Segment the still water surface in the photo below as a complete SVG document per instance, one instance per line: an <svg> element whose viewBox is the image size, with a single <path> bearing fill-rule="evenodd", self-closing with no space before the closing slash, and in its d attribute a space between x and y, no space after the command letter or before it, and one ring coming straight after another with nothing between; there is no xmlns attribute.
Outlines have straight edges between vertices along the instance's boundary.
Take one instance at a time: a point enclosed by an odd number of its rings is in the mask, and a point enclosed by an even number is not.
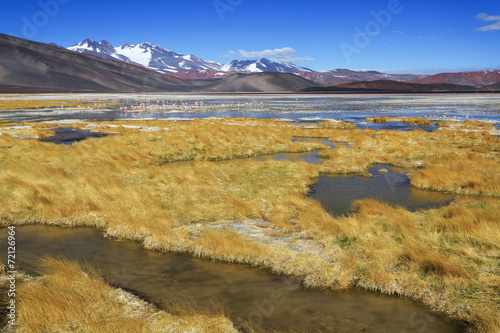
<svg viewBox="0 0 500 333"><path fill-rule="evenodd" d="M332 332L421 332L424 327L426 333L440 333L463 332L463 327L429 311L418 303L401 298L378 295L360 291L334 292L304 290L295 278L273 275L263 270L244 265L227 264L200 259L185 255L165 254L145 250L141 244L104 238L99 231L92 228L62 228L42 226L17 226L17 266L32 274L39 259L45 256L56 257L60 255L80 261L86 261L99 269L112 284L126 288L159 305L181 300L191 301L198 305L210 307L212 301L222 305L235 324L239 325L243 319L265 330L273 329L281 331L297 330ZM7 231L3 228L0 240L0 248L6 247Z"/></svg>

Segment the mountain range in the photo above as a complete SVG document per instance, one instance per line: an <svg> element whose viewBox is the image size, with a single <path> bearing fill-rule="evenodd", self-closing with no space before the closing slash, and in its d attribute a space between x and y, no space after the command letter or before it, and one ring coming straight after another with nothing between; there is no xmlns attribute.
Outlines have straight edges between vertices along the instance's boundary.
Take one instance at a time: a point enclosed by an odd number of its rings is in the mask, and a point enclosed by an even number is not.
<svg viewBox="0 0 500 333"><path fill-rule="evenodd" d="M374 71L356 71L345 69L337 69L326 72L320 72L285 61L278 62L265 58L254 60L234 60L226 64L205 60L193 55L186 55L169 50L159 45L155 45L147 42L139 44L115 46L104 40L98 41L87 39L67 48L70 50L81 53L140 65L158 72L170 74L179 78L187 80L208 80L217 79L237 73L255 73L264 72L295 73L309 80L327 85L331 85L359 81L389 80L404 81L422 79L426 75L396 74L387 74Z"/></svg>
<svg viewBox="0 0 500 333"><path fill-rule="evenodd" d="M371 70L361 71L357 71L346 69L336 69L325 72L321 72L299 73L299 75L312 81L321 83L328 86L359 81L372 81L383 80L404 81L421 79L427 77L426 75L400 74L387 74Z"/></svg>
<svg viewBox="0 0 500 333"><path fill-rule="evenodd" d="M312 72L312 70L287 62L278 62L263 58L256 60L236 60L224 65L220 63L212 61L207 61L193 55L185 55L167 49L159 45L155 45L147 42L133 45L125 44L116 47L106 41L102 40L98 42L90 39L87 39L68 48L69 50L85 54L92 55L104 58L137 64L162 73L169 73L187 70L189 71L210 70L228 72Z"/></svg>
<svg viewBox="0 0 500 333"><path fill-rule="evenodd" d="M274 63L267 59L256 60L252 63L231 62L219 70L203 68L214 66L215 62L208 62L194 56L185 56L152 44L122 45L120 54L110 43L99 42L99 47L88 46L91 41L86 41L86 52L69 50L54 44L40 43L2 34L0 34L0 93L100 92L292 92L296 91L319 92L448 92L481 92L500 91L500 71L496 70L445 74L440 74L423 78L412 75L394 75L371 71L336 70L320 73L304 68L302 72L285 73L283 66L296 69L295 65L287 63ZM191 61L200 67L196 70L187 70L166 74L157 66L186 66ZM271 67L277 65L272 71L258 72L249 72ZM169 59L153 56L160 53L172 55ZM466 80L466 85L460 85L454 82ZM420 80L430 80L431 83L421 83ZM408 79L418 82L401 82ZM182 75L189 76L185 80Z"/></svg>
<svg viewBox="0 0 500 333"><path fill-rule="evenodd" d="M68 48L68 50L112 60L116 60L142 66L158 72L168 74L184 80L218 80L236 73L257 73L262 72L293 73L314 82L319 83L324 86L334 86L354 82L387 80L423 84L446 84L479 87L500 82L500 70L453 73L443 73L431 76L407 74L389 74L371 70L358 71L346 69L336 69L324 72L317 72L311 69L297 65L287 61L278 62L265 58L254 60L234 60L226 64L205 60L193 55L186 55L169 50L160 45L156 45L147 42L133 45L125 44L116 47L104 40L98 42L87 39Z"/></svg>
<svg viewBox="0 0 500 333"><path fill-rule="evenodd" d="M220 69L223 65L216 62L206 61L192 55L185 55L168 50L159 45L154 45L150 43L144 43L131 45L126 44L116 47L106 41L102 40L98 42L87 39L68 48L69 50L85 54L96 56L103 58L137 64L156 71L162 73L176 72L180 70Z"/></svg>
<svg viewBox="0 0 500 333"><path fill-rule="evenodd" d="M376 93L390 93L394 92L417 93L452 92L481 92L481 90L473 87L453 84L438 83L430 84L423 84L386 80L378 80L374 81L360 81L340 84L338 85L322 87L311 87L302 89L302 92L353 92Z"/></svg>
<svg viewBox="0 0 500 333"><path fill-rule="evenodd" d="M490 85L500 82L500 70L486 70L482 71L473 71L454 73L442 73L418 79L412 79L409 83L430 84L443 83L452 84L456 84L468 86L479 87Z"/></svg>
<svg viewBox="0 0 500 333"><path fill-rule="evenodd" d="M66 93L85 92L277 92L294 91L315 86L314 82L290 73L262 73L232 74L216 82L201 83L194 81L188 81L158 72L137 63L115 58L105 57L68 50L57 45L35 42L11 36L0 34L0 93L43 93L62 92Z"/></svg>

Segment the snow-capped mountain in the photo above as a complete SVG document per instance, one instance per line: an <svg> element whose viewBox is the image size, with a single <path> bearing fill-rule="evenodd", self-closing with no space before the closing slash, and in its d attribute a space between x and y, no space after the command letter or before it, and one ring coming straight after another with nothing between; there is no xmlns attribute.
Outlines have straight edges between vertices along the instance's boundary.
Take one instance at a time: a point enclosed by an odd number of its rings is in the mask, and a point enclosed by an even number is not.
<svg viewBox="0 0 500 333"><path fill-rule="evenodd" d="M266 58L262 58L258 60L234 60L227 64L222 66L221 70L227 72L289 72L293 73L310 72L314 72L313 70L303 67L294 64L289 62L278 62L272 61Z"/></svg>
<svg viewBox="0 0 500 333"><path fill-rule="evenodd" d="M298 66L289 62L275 62L265 58L257 60L235 60L225 65L217 62L207 61L193 55L185 55L166 49L162 46L149 43L134 44L134 45L125 44L116 47L106 41L102 40L99 42L87 39L68 48L69 50L109 59L116 60L138 64L162 73L171 73L181 71L190 71L211 70L227 72L292 72L296 73L305 72L314 72L310 69Z"/></svg>
<svg viewBox="0 0 500 333"><path fill-rule="evenodd" d="M126 44L116 47L104 40L98 42L88 39L83 41L68 48L69 50L109 59L116 60L138 64L153 70L164 73L175 72L185 70L201 70L205 69L220 70L222 64L215 62L203 60L193 55L185 55L168 50L159 45L154 45L150 43L144 43L131 45Z"/></svg>

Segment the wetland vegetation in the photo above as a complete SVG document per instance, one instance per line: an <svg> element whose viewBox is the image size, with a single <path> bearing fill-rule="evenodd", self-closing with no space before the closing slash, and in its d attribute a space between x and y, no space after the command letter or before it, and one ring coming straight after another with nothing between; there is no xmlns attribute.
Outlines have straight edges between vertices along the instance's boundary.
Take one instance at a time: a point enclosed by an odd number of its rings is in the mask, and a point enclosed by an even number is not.
<svg viewBox="0 0 500 333"><path fill-rule="evenodd" d="M447 123L433 124L440 129L430 132L419 129L404 131L359 128L348 122L328 122L297 125L272 119L232 118L197 119L186 122L156 120L73 122L70 127L105 134L68 145L58 145L36 139L51 136L60 124L3 122L0 126L0 220L2 226L33 224L64 226L93 226L112 238L132 240L156 251L185 253L208 259L249 264L280 274L296 276L304 287L335 289L358 288L415 299L450 318L463 322L477 332L498 332L500 328L499 283L500 227L500 138L491 133L496 127L484 122ZM211 331L231 331L235 328L222 313L196 313L169 315L137 300L137 308L131 309L101 277L87 268L63 261L45 260L40 277L27 279L19 286L24 316L19 322L19 331L42 328L64 329L68 318L78 318L72 325L87 331L107 325L129 325L138 331L161 325L191 325L193 315ZM356 175L371 177L370 168L378 163L405 169L413 188L459 194L447 206L413 211L369 198L353 202L354 211L346 215L332 215L317 201L307 195L319 175ZM319 151L322 164L281 160L253 161L247 159L263 155ZM48 320L35 313L43 306L53 307L56 315ZM329 143L338 143L333 150L321 140L293 140L297 138L327 138ZM411 125L429 124L421 119L403 120ZM91 294L102 297L88 309ZM118 323L107 318L110 313L124 319Z"/></svg>

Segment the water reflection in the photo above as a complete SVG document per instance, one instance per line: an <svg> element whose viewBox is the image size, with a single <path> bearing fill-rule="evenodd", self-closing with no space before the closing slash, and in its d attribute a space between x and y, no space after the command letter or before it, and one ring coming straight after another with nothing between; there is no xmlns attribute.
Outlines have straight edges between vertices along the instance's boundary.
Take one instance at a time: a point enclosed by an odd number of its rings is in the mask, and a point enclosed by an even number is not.
<svg viewBox="0 0 500 333"><path fill-rule="evenodd" d="M59 144L71 145L72 143L81 141L91 137L98 138L102 138L108 135L103 133L92 132L88 130L82 130L74 128L68 127L59 127L54 129L55 135L38 140L44 142L49 142Z"/></svg>
<svg viewBox="0 0 500 333"><path fill-rule="evenodd" d="M241 94L227 95L192 95L188 96L158 95L110 94L108 95L80 95L79 97L100 103L106 99L114 103L124 103L124 106L109 107L105 109L49 108L34 110L0 110L0 119L17 122L22 121L55 121L68 120L101 121L147 119L186 120L202 118L225 117L247 117L265 119L277 119L299 124L310 124L328 121L339 121L352 122L361 128L408 130L418 128L407 124L390 122L382 124L366 124L366 118L375 116L390 117L422 117L433 121L450 120L476 120L492 122L500 130L500 116L497 108L499 97L495 95L489 96L479 96L472 94L414 94L388 95L380 94L368 95L356 94L323 96L315 95L245 95ZM183 103L189 106L186 110L180 106L181 98ZM204 103L203 107L192 109L193 105ZM133 108L143 104L148 106L139 110ZM431 132L436 127L420 127ZM60 95L60 99L67 99L69 95Z"/></svg>

